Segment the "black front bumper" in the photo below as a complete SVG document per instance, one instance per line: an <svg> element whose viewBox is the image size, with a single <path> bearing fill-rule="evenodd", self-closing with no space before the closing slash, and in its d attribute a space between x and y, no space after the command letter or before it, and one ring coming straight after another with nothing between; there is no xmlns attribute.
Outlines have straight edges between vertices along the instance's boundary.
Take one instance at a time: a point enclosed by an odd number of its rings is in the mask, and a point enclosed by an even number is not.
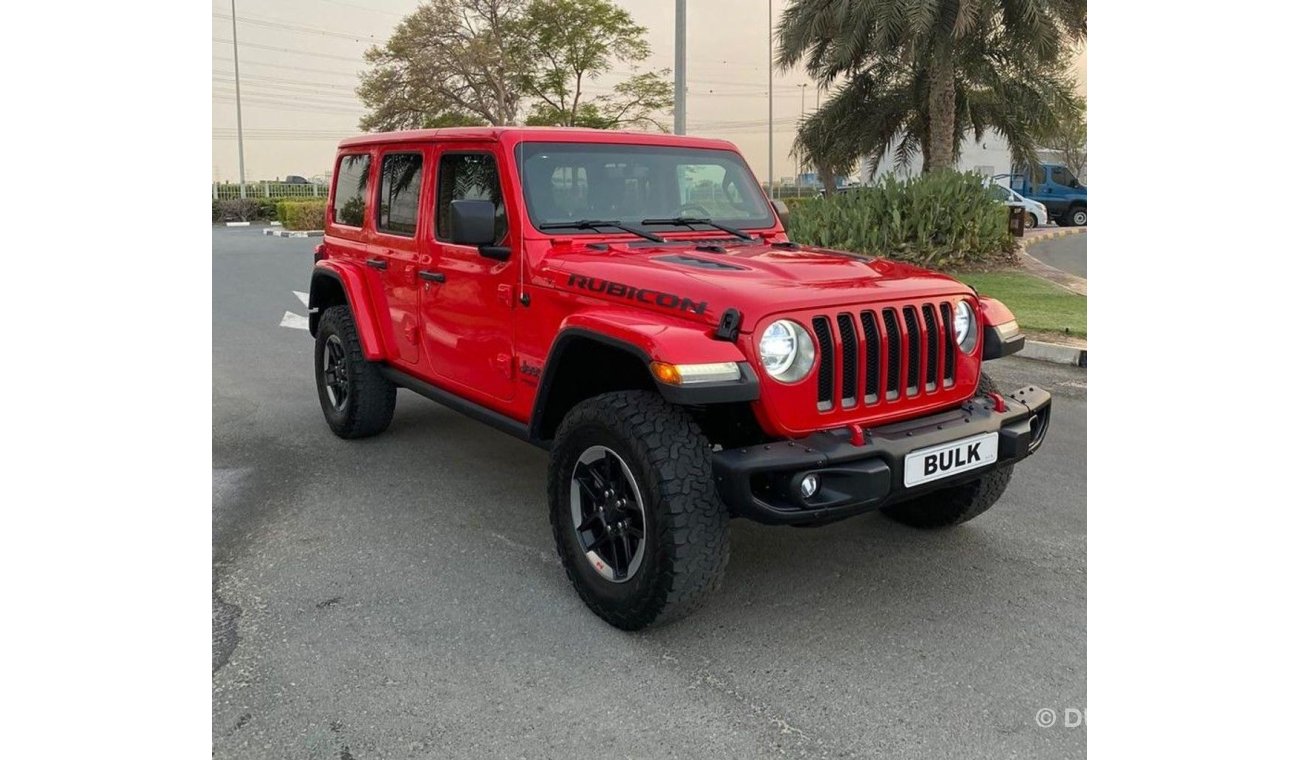
<svg viewBox="0 0 1300 760"><path fill-rule="evenodd" d="M934 490L976 479L997 467L1013 463L1031 455L1043 442L1050 420L1050 393L1030 385L1004 397L1001 412L995 398L978 396L959 407L945 412L857 432L847 427L813 434L807 438L715 452L712 461L719 494L733 515L771 524L811 524L834 521ZM914 487L904 487L904 459L912 451L990 432L997 432L997 462ZM819 475L821 490L806 500L799 491L799 482L810 472ZM855 446L855 435L862 441Z"/></svg>

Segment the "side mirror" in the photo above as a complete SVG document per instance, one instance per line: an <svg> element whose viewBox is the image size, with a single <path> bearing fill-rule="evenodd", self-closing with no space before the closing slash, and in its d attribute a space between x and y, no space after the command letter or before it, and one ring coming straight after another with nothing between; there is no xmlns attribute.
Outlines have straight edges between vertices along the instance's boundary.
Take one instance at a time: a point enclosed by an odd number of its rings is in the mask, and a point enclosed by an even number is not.
<svg viewBox="0 0 1300 760"><path fill-rule="evenodd" d="M1072 179L1069 183L1069 187L1076 189L1080 187L1080 185L1077 179Z"/></svg>
<svg viewBox="0 0 1300 760"><path fill-rule="evenodd" d="M789 207L781 200L775 198L772 202L772 206L782 226L786 228L789 228L790 212Z"/></svg>
<svg viewBox="0 0 1300 760"><path fill-rule="evenodd" d="M495 220L496 215L495 206L491 201L463 199L450 201L450 220L451 242L455 244L473 246L490 246L496 241Z"/></svg>

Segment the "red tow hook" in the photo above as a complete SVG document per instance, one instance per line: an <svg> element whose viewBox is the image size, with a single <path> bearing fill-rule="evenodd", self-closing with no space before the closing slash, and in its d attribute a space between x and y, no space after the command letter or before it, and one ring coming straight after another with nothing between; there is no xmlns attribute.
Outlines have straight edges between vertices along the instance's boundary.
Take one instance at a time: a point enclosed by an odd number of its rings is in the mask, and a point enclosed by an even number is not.
<svg viewBox="0 0 1300 760"><path fill-rule="evenodd" d="M994 411L1000 413L1005 412L1007 407L1004 399L998 392L991 392L987 394L994 401Z"/></svg>
<svg viewBox="0 0 1300 760"><path fill-rule="evenodd" d="M850 424L848 427L850 431L850 441L853 446L863 446L865 443L865 437L863 427L861 424Z"/></svg>

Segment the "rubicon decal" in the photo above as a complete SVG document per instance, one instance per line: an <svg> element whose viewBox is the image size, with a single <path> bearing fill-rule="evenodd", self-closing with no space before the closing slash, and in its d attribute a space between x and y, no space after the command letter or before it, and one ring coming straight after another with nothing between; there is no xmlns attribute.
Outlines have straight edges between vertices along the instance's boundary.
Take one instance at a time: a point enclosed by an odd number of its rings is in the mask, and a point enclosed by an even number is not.
<svg viewBox="0 0 1300 760"><path fill-rule="evenodd" d="M569 286L607 295L616 298L624 298L642 303L651 304L670 309L677 309L702 315L707 310L707 302L697 302L692 299L661 291L639 288L626 284L590 277L571 274L568 280Z"/></svg>

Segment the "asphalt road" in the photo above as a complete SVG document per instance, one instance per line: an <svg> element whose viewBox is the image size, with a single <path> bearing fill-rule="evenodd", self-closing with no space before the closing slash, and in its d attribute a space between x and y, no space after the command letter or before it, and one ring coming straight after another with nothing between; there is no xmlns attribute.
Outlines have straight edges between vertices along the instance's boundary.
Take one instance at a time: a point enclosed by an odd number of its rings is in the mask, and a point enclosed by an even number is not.
<svg viewBox="0 0 1300 760"><path fill-rule="evenodd" d="M1087 232L1082 232L1036 243L1028 251L1033 257L1055 268L1086 279L1087 259Z"/></svg>
<svg viewBox="0 0 1300 760"><path fill-rule="evenodd" d="M1004 389L1039 383L1055 393L1051 437L1040 452L1019 467L1002 503L970 524L944 532L918 532L871 514L819 529L774 528L734 521L730 565L721 591L702 612L669 627L636 634L621 633L589 613L569 586L555 555L545 512L545 453L402 390L389 432L358 443L333 438L321 418L311 373L311 342L305 330L279 326L286 313L306 314L293 290L305 290L315 241L265 238L255 228L213 230L213 616L213 756L218 758L631 757L761 757L1072 758L1085 756L1086 727L1064 727L1065 708L1086 708L1086 374L1080 370L1011 358L989 365ZM1035 724L1042 707L1062 717L1051 729Z"/></svg>

